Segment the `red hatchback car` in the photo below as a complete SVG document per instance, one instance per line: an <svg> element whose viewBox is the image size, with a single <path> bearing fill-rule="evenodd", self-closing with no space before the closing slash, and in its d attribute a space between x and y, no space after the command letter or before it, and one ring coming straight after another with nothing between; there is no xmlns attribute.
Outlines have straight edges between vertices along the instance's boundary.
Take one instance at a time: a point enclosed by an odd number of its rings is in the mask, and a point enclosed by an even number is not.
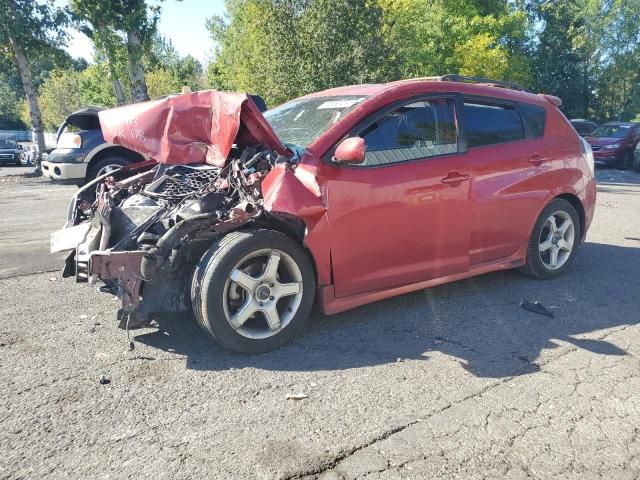
<svg viewBox="0 0 640 480"><path fill-rule="evenodd" d="M385 298L492 271L515 268L539 278L552 278L566 272L592 220L596 197L591 150L559 111L559 98L529 93L512 84L453 75L383 84L341 87L298 98L262 114L247 95L199 92L106 111L100 117L105 138L156 159L105 175L78 192L71 204L66 228L52 235L52 251L71 250L64 272L80 281L104 280L102 289L122 297L121 326L131 328L147 325L160 311L193 311L202 328L227 349L252 354L280 347L302 331L315 299L327 315Z"/></svg>

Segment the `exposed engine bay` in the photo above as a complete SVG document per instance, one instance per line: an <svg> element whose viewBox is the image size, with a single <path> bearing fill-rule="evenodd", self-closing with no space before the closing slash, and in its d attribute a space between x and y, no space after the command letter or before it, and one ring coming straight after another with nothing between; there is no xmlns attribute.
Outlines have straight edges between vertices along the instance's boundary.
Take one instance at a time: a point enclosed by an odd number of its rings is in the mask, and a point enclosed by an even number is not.
<svg viewBox="0 0 640 480"><path fill-rule="evenodd" d="M318 221L325 211L315 180L300 175L299 152L283 145L250 96L216 91L199 91L98 112L101 129L106 142L120 145L146 156L149 160L123 167L97 178L79 190L71 201L65 227L51 235L51 252L69 251L62 276L84 283L103 282L99 290L121 297L120 326L127 329L146 326L156 313L190 311L192 294L199 289L192 281L196 267L208 249L213 249L224 235L238 229L264 228L273 229L302 242L308 225Z"/></svg>
<svg viewBox="0 0 640 480"><path fill-rule="evenodd" d="M101 290L122 298L122 308L119 314L122 327L134 328L146 325L155 313L166 311L176 312L188 310L190 279L196 262L217 237L253 222L284 222L264 210L261 188L262 179L279 163L288 169L293 167L290 159L269 149L246 147L242 151L232 150L228 163L222 168L208 164L170 165L148 162L122 169L100 178L80 190L70 204L67 227L52 235L52 250L63 250L76 243L76 248L67 258L63 277L74 276L78 282L94 282L99 279L105 283ZM285 228L295 228L290 221Z"/></svg>

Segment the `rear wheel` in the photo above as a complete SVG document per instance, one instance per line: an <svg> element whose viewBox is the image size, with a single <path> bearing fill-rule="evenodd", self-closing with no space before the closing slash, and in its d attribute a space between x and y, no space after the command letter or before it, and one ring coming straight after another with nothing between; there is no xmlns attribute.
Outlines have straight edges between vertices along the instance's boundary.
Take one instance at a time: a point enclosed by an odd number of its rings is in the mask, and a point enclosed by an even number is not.
<svg viewBox="0 0 640 480"><path fill-rule="evenodd" d="M621 170L625 170L631 168L633 163L633 152L626 152L622 154L621 154L618 160L617 164L617 168Z"/></svg>
<svg viewBox="0 0 640 480"><path fill-rule="evenodd" d="M563 274L573 260L581 237L579 217L573 205L564 199L555 199L543 210L534 227L533 232L530 238L527 253L527 264L520 270L526 274L542 279L553 278Z"/></svg>
<svg viewBox="0 0 640 480"><path fill-rule="evenodd" d="M124 166L131 165L132 161L122 157L116 156L111 156L100 160L93 165L92 166L87 177L87 183L93 180L98 177L115 170Z"/></svg>
<svg viewBox="0 0 640 480"><path fill-rule="evenodd" d="M633 170L639 173L640 173L640 150L636 150L632 166Z"/></svg>
<svg viewBox="0 0 640 480"><path fill-rule="evenodd" d="M301 333L312 308L315 295L315 276L309 257L300 245L290 238L278 232L267 230L231 232L209 249L199 263L193 277L191 295L195 316L201 327L226 349L239 353L256 354L279 348Z"/></svg>

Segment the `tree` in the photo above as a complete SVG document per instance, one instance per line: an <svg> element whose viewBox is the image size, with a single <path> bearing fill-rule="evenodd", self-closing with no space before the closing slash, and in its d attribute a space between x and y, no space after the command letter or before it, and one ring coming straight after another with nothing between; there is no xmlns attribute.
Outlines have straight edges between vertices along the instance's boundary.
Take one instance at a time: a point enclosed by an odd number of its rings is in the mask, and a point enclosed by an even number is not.
<svg viewBox="0 0 640 480"><path fill-rule="evenodd" d="M589 7L590 0L568 0L561 2L540 1L533 5L535 18L542 26L538 44L534 51L534 78L533 85L536 90L557 95L563 100L563 109L569 116L580 117L588 117L593 98L592 93L594 86L593 72L597 42L592 39L594 23L586 21L585 13Z"/></svg>
<svg viewBox="0 0 640 480"><path fill-rule="evenodd" d="M113 107L117 105L117 100L111 87L111 83L108 77L108 66L104 63L92 65L80 72L68 69L60 69L54 70L40 88L39 102L42 110L43 126L50 131L56 131L69 114L88 106Z"/></svg>
<svg viewBox="0 0 640 480"><path fill-rule="evenodd" d="M36 172L41 174L41 153L45 148L45 144L41 114L32 74L29 63L29 56L35 52L50 49L54 46L59 45L64 39L63 28L67 20L66 13L48 2L44 3L34 0L0 0L0 45L5 45L1 53L12 58L19 71L25 96L28 102L32 127L39 147L36 162Z"/></svg>
<svg viewBox="0 0 640 480"><path fill-rule="evenodd" d="M601 28L595 28L595 33L599 33L598 61L596 65L596 80L597 114L602 118L620 120L631 120L640 109L640 0L614 0L599 2L588 11L589 20Z"/></svg>
<svg viewBox="0 0 640 480"><path fill-rule="evenodd" d="M398 62L402 65L401 72L404 78L459 73L475 76L482 76L527 83L529 79L529 65L526 54L526 37L527 16L525 11L512 2L499 0L379 0L384 13L384 37L391 45Z"/></svg>
<svg viewBox="0 0 640 480"><path fill-rule="evenodd" d="M0 73L0 130L5 129L22 129L26 127L20 118L20 101L21 95L13 87L8 76L3 73Z"/></svg>
<svg viewBox="0 0 640 480"><path fill-rule="evenodd" d="M222 88L248 91L262 95L268 103L276 104L305 93L342 84L389 80L398 76L390 51L382 38L382 12L376 2L360 0L227 0L228 18L212 17L207 24L213 39L218 45L214 64L208 70L208 83Z"/></svg>
<svg viewBox="0 0 640 480"><path fill-rule="evenodd" d="M132 101L145 101L149 99L145 77L143 56L155 34L160 10L160 6L148 6L145 0L72 0L72 8L81 29L91 38L106 57L110 66L115 63L119 48L122 44L126 49L126 58ZM117 91L118 85L115 81L117 74L115 67L110 67L110 75L114 84L114 91ZM123 101L123 96L120 91L117 95L119 101Z"/></svg>
<svg viewBox="0 0 640 480"><path fill-rule="evenodd" d="M80 78L82 73L71 70L54 70L48 80L45 81L40 89L39 103L42 110L42 121L44 128L50 131L55 131L70 113L80 109L83 105L81 95Z"/></svg>
<svg viewBox="0 0 640 480"><path fill-rule="evenodd" d="M115 96L119 105L125 104L126 100L123 92L118 69L119 59L122 49L122 40L114 30L112 26L107 23L111 17L105 14L104 10L106 6L105 2L86 0L71 0L70 5L71 10L76 27L89 38L90 38L99 54L105 57L109 79L111 81Z"/></svg>

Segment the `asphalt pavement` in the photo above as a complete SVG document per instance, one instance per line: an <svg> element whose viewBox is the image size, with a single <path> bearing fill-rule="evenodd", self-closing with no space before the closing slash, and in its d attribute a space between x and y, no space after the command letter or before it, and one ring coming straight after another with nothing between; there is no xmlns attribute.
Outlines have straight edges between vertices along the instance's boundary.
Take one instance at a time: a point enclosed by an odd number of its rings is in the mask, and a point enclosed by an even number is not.
<svg viewBox="0 0 640 480"><path fill-rule="evenodd" d="M231 355L209 342L189 316L163 318L158 327L135 332L136 350L128 351L125 333L115 327L118 302L92 288L59 278L59 260L48 256L48 234L64 222L67 200L76 187L60 187L38 179L0 176L0 449L0 478L184 479L205 478L243 479L302 478L342 479L525 478L633 479L640 475L640 174L607 170L598 172L598 203L594 223L569 273L554 281L537 281L513 272L493 273L387 300L328 318L315 312L304 337L276 352L258 356ZM553 319L521 309L522 300L539 301L556 314Z"/></svg>

